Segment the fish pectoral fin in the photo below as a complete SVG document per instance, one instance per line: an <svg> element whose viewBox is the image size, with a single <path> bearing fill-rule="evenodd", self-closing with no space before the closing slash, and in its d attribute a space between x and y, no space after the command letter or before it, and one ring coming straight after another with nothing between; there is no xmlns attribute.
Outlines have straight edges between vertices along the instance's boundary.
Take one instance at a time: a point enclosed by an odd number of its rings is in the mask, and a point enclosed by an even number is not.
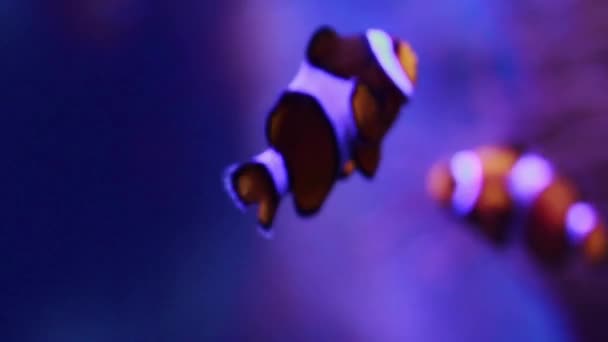
<svg viewBox="0 0 608 342"><path fill-rule="evenodd" d="M343 177L341 178L346 178L350 176L354 171L356 167L356 164L354 160L349 160L344 164L341 175Z"/></svg>
<svg viewBox="0 0 608 342"><path fill-rule="evenodd" d="M381 144L374 144L358 143L355 148L355 161L358 168L365 177L370 179L374 177L378 168L381 156Z"/></svg>

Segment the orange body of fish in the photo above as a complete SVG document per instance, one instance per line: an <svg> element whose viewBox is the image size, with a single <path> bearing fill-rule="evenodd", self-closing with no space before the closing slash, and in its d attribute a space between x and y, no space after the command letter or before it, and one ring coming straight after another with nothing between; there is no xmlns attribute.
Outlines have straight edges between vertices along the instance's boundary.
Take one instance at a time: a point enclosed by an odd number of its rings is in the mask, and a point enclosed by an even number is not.
<svg viewBox="0 0 608 342"><path fill-rule="evenodd" d="M499 242L506 238L511 218L517 213L522 213L525 229L524 234L531 249L544 261L562 261L571 247L580 249L587 260L593 263L605 260L608 250L608 237L604 222L593 206L583 201L574 184L564 177L558 174L549 161L545 160L542 156L509 146L483 146L472 150L461 151L455 154L447 161L440 161L431 168L427 178L428 191L432 198L443 206L452 208L457 214L476 223L489 237Z"/></svg>

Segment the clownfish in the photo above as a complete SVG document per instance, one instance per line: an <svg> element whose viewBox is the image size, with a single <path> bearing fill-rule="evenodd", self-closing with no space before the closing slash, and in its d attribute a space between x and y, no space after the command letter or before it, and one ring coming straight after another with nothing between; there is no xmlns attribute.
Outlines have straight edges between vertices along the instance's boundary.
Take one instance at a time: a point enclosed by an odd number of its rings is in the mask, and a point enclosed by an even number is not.
<svg viewBox="0 0 608 342"><path fill-rule="evenodd" d="M428 192L433 199L444 207L449 207L459 216L477 223L486 234L497 241L503 241L507 233L510 218L519 212L524 217L524 234L530 248L541 258L546 261L561 261L571 247L581 250L585 258L592 263L606 260L608 253L608 238L605 223L594 206L584 201L572 182L559 174L551 163L540 155L510 146L484 146L476 149L461 151L455 154L447 161L441 161L432 166L427 179Z"/></svg>
<svg viewBox="0 0 608 342"><path fill-rule="evenodd" d="M402 107L411 100L417 80L417 56L409 44L379 29L369 29L363 34L340 36L332 27L322 26L315 31L308 43L305 56L292 80L267 115L265 129L268 148L248 161L228 167L224 175L225 188L239 208L244 209L250 205L258 204L257 220L262 233L269 234L281 199L291 192L296 212L303 217L314 215L319 211L336 182L345 179L356 170L371 179L376 173L381 157L381 147L383 139L395 121Z"/></svg>

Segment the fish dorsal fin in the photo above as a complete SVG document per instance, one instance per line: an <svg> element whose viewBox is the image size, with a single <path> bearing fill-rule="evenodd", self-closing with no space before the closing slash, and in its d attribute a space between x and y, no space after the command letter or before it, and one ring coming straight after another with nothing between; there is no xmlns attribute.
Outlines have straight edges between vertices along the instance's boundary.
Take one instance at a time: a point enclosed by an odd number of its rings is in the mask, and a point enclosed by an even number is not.
<svg viewBox="0 0 608 342"><path fill-rule="evenodd" d="M338 77L343 78L351 78L359 75L373 57L367 46L363 35L341 36L332 28L328 26L322 26L316 30L309 42L306 55L308 62L312 65Z"/></svg>

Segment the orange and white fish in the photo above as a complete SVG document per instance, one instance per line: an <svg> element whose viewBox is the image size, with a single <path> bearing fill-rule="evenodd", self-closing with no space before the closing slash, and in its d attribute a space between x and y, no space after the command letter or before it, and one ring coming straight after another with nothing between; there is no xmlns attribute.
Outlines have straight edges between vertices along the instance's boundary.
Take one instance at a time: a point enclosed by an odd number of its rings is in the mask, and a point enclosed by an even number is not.
<svg viewBox="0 0 608 342"><path fill-rule="evenodd" d="M570 246L581 249L586 259L592 262L604 261L608 253L608 237L605 224L597 210L590 204L584 201L573 184L557 172L550 162L540 155L509 146L484 146L473 150L461 151L455 154L447 161L440 161L431 168L428 179L428 189L432 198L444 206L450 207L459 215L478 223L484 232L499 241L505 237L510 219L519 209L523 209L525 224L525 235L531 249L544 259L550 261L561 261Z"/></svg>
<svg viewBox="0 0 608 342"><path fill-rule="evenodd" d="M403 105L411 99L417 79L417 57L409 45L379 29L369 29L363 34L341 36L332 28L325 26L316 30L308 44L305 58L296 74L269 113L266 122L266 135L269 147L264 151L247 162L230 166L225 175L225 186L237 206L243 208L254 204L258 205L258 222L263 233L270 233L272 224L281 199L288 193L292 194L297 213L302 216L311 216L319 211L337 180L346 178L356 169L369 179L375 175L380 159L382 141L396 119Z"/></svg>

